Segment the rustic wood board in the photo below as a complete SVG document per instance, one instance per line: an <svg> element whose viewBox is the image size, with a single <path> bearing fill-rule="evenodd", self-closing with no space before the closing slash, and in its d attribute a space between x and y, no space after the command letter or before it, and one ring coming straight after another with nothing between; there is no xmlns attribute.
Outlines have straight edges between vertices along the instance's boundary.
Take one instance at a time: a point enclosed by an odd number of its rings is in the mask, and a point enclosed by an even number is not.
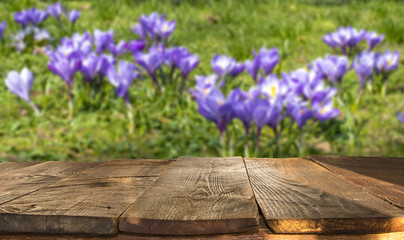
<svg viewBox="0 0 404 240"><path fill-rule="evenodd" d="M100 163L82 162L59 162L51 161L49 162L45 162L31 166L18 169L1 174L0 175L0 205L10 201L19 197L25 195L52 184L64 178L78 173L88 168L98 165Z"/></svg>
<svg viewBox="0 0 404 240"><path fill-rule="evenodd" d="M343 177L351 182L360 186L371 193L388 202L404 210L404 158L371 157L350 157L328 156L309 156L309 158L319 164L333 172Z"/></svg>
<svg viewBox="0 0 404 240"><path fill-rule="evenodd" d="M54 184L30 194L9 202L0 206L0 223L0 232L37 233L78 234L116 234L118 230L118 218L122 213L150 184L154 182L161 173L173 163L168 160L114 160L86 170L74 176L62 180Z"/></svg>
<svg viewBox="0 0 404 240"><path fill-rule="evenodd" d="M136 200L120 218L119 227L121 231L128 232L146 234L184 235L216 234L254 231L258 229L258 211L243 161L241 157L211 158L182 157L177 160L150 188Z"/></svg>
<svg viewBox="0 0 404 240"><path fill-rule="evenodd" d="M22 169L22 168L31 166L37 164L42 163L38 161L36 162L0 162L0 174L5 173L18 169Z"/></svg>
<svg viewBox="0 0 404 240"><path fill-rule="evenodd" d="M404 231L404 211L394 207L367 192L360 187L351 183L308 159L257 159L247 158L245 160L251 183L259 206L266 220L267 225L276 233L364 233L385 232Z"/></svg>

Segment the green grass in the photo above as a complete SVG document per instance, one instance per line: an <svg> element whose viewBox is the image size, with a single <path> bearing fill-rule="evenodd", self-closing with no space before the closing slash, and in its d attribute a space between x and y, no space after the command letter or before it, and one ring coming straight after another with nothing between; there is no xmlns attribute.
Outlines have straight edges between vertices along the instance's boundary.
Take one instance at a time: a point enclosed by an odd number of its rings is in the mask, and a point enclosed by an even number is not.
<svg viewBox="0 0 404 240"><path fill-rule="evenodd" d="M181 96L170 90L161 95L151 92L148 79L135 82L130 91L131 101L135 115L135 131L130 135L127 130L126 108L123 100L115 97L113 87L108 85L93 101L87 98L88 90L77 74L75 89L75 117L68 121L66 85L47 69L47 57L43 55L34 55L28 52L18 53L2 46L0 58L0 78L4 80L8 71L22 69L25 65L35 73L35 82L30 96L42 111L42 116L35 116L27 104L7 91L5 84L0 84L0 161L54 160L95 161L104 161L116 158L175 158L181 155L196 156L214 156L220 154L218 132L214 124L199 115L196 104L188 93ZM148 14L154 11L167 14L167 18L176 20L177 28L170 41L170 45L182 45L200 56L200 65L191 75L188 87L194 86L194 75L211 73L210 60L216 53L230 55L241 61L252 57L251 49L278 47L282 53L282 68L278 71L290 71L303 67L316 58L332 52L321 40L323 35L336 29L341 25L377 31L386 35L386 39L376 50L397 50L404 54L404 6L401 1L347 1L330 1L223 0L161 0L139 1L123 0L95 1L63 1L64 6L82 11L82 17L77 21L76 31L81 32L114 28L116 40L129 40L137 37L130 31L130 26L136 23L141 14ZM341 97L347 108L335 121L314 124L304 132L305 150L303 154L379 155L392 156L404 156L404 127L395 117L395 111L404 111L403 93L404 89L404 68L401 61L399 69L390 76L386 98L365 90L358 109L351 104L358 87L357 77L352 71L345 77ZM263 133L260 157L277 156L297 156L297 128L284 121L284 131L280 140L281 150L275 147L272 132L266 127ZM0 18L7 21L6 36L16 31L20 28L13 20L13 12L34 6L42 8L53 1L21 0L6 0L0 2ZM242 124L237 120L230 125L230 132L233 138L234 154L243 155ZM70 31L67 26L60 27L54 19L48 19L44 24L56 42ZM246 74L237 78L237 85L247 88L253 84Z"/></svg>

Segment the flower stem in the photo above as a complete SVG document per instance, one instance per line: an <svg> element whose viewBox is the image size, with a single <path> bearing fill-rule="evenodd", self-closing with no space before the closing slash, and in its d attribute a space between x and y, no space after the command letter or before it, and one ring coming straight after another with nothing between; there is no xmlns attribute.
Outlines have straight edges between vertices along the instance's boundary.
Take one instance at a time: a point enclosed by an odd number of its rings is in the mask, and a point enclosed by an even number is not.
<svg viewBox="0 0 404 240"><path fill-rule="evenodd" d="M221 130L220 135L220 145L221 153L220 153L222 157L226 157L225 142L223 135L223 133Z"/></svg>
<svg viewBox="0 0 404 240"><path fill-rule="evenodd" d="M39 110L36 106L32 101L30 101L28 102L31 107L32 107L35 112L36 116L39 116L41 114Z"/></svg>
<svg viewBox="0 0 404 240"><path fill-rule="evenodd" d="M248 142L249 133L248 129L246 129L245 136L244 151L244 157L249 157L249 140Z"/></svg>
<svg viewBox="0 0 404 240"><path fill-rule="evenodd" d="M231 137L227 128L226 129L227 145L227 150L228 156L233 156L234 152L233 154L233 147L231 139Z"/></svg>
<svg viewBox="0 0 404 240"><path fill-rule="evenodd" d="M132 134L134 130L134 126L133 111L132 107L129 102L128 100L126 103L128 109L127 114L129 122L129 133Z"/></svg>
<svg viewBox="0 0 404 240"><path fill-rule="evenodd" d="M255 142L255 154L254 152L255 157L259 157L259 147L260 139L261 129L257 129L256 137Z"/></svg>
<svg viewBox="0 0 404 240"><path fill-rule="evenodd" d="M298 146L299 150L299 157L303 157L303 133L302 129L299 133L299 142Z"/></svg>
<svg viewBox="0 0 404 240"><path fill-rule="evenodd" d="M274 129L273 127L273 131L275 136L276 152L276 155L273 156L278 157L280 156L281 149L280 151L279 138L279 133L276 127Z"/></svg>
<svg viewBox="0 0 404 240"><path fill-rule="evenodd" d="M388 75L386 72L383 77L383 83L381 91L381 95L383 98L386 94L387 88L387 83Z"/></svg>
<svg viewBox="0 0 404 240"><path fill-rule="evenodd" d="M355 102L355 106L359 106L358 105L360 101L362 90L362 89L361 87L358 91Z"/></svg>
<svg viewBox="0 0 404 240"><path fill-rule="evenodd" d="M161 86L158 81L155 73L151 73L150 75L152 79L154 85L157 86L158 89L160 93L162 93L162 89Z"/></svg>
<svg viewBox="0 0 404 240"><path fill-rule="evenodd" d="M73 103L73 99L72 92L70 84L68 84L68 92L69 108L69 114L68 118L71 119L72 119L73 115L74 107Z"/></svg>

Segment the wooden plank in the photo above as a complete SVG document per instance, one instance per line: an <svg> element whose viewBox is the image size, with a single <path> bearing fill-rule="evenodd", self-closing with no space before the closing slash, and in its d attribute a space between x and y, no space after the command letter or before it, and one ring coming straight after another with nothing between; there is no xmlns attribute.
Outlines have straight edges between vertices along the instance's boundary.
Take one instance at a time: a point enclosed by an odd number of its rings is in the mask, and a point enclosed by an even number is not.
<svg viewBox="0 0 404 240"><path fill-rule="evenodd" d="M276 233L370 233L404 231L404 211L390 205L362 189L313 162L306 159L259 159L247 158L245 160L251 183L260 208L266 220L267 225Z"/></svg>
<svg viewBox="0 0 404 240"><path fill-rule="evenodd" d="M86 170L77 175L66 178L54 184L30 194L9 202L0 206L0 228L0 232L75 234L116 234L118 229L118 218L122 213L150 184L154 182L161 173L173 163L168 160L114 160Z"/></svg>
<svg viewBox="0 0 404 240"><path fill-rule="evenodd" d="M265 221L260 215L259 231L251 233L233 234L207 235L188 237L190 236L165 236L130 234L121 233L116 235L102 236L102 239L107 240L165 240L169 239L184 240L206 240L204 239L213 240L254 240L258 239L263 240L385 240L400 240L404 239L404 232L383 233L371 234L340 234L336 235L334 234L330 235L320 234L273 234L265 225ZM56 240L54 239L63 240L91 240L100 239L100 236L90 235L61 235L37 234L33 235L25 234L0 234L0 239L5 240Z"/></svg>
<svg viewBox="0 0 404 240"><path fill-rule="evenodd" d="M1 162L0 165L0 174L4 173L18 169L19 169L41 163L42 162L37 161L35 162Z"/></svg>
<svg viewBox="0 0 404 240"><path fill-rule="evenodd" d="M309 158L319 164L333 172L343 177L351 182L360 186L371 193L399 208L404 209L404 158L371 157L350 157L328 156L309 156Z"/></svg>
<svg viewBox="0 0 404 240"><path fill-rule="evenodd" d="M98 165L100 163L82 162L61 162L51 161L49 162L45 162L31 166L18 169L1 174L0 175L0 205L22 196L30 193L54 183L68 176L73 175L90 167Z"/></svg>
<svg viewBox="0 0 404 240"><path fill-rule="evenodd" d="M157 181L128 208L120 219L119 225L120 231L127 232L149 234L184 235L213 234L254 231L258 226L258 211L242 158L241 157L213 158L180 157Z"/></svg>

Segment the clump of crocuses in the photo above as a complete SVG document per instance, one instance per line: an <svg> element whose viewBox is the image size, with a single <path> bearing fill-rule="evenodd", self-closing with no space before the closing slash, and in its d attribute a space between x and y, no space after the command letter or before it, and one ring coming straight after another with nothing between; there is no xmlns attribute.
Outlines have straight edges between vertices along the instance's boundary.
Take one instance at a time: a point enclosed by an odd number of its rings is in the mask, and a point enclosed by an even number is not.
<svg viewBox="0 0 404 240"><path fill-rule="evenodd" d="M46 6L46 10L42 9L32 8L18 12L14 13L14 20L23 27L22 29L12 35L12 39L13 41L12 46L18 51L23 51L29 46L33 48L34 52L41 52L45 51L50 48L49 42L53 39L45 27L42 26L44 21L46 21L50 16L55 18L57 21L61 22L63 14L70 21L72 26L74 25L77 20L80 16L81 12L74 10L70 10L68 13L60 2L54 4ZM65 26L61 23L61 27Z"/></svg>
<svg viewBox="0 0 404 240"><path fill-rule="evenodd" d="M328 56L324 59L317 59L312 65L312 67L326 75L329 80L341 84L343 75L352 67L355 71L359 80L359 87L356 100L356 103L358 103L365 84L369 82L375 86L379 86L382 96L386 94L387 81L391 72L397 69L399 60L399 52L392 52L387 50L385 53L376 52L372 52L376 46L380 44L385 38L385 36L374 31L358 30L350 26L348 27L341 27L336 31L328 34L323 37L323 41L337 52L339 52L348 57L353 57L351 67L347 68L348 60L347 58L335 56ZM365 50L360 52L359 43L364 39L369 47ZM360 53L354 56L355 51Z"/></svg>
<svg viewBox="0 0 404 240"><path fill-rule="evenodd" d="M337 83L346 70L346 63L341 73L332 73L328 76L321 72L313 70L307 71L303 69L288 73L283 73L280 77L272 73L280 59L276 47L269 50L262 48L259 53L253 52L255 58L251 61L247 61L241 68L234 58L223 55L215 55L211 63L215 74L208 76L196 76L196 87L190 90L198 104L198 111L207 119L215 123L219 130L220 138L223 144L223 135L228 132L228 124L234 119L239 119L244 127L244 136L246 140L245 155L248 155L250 136L255 136L255 154L258 155L262 129L267 125L272 131L277 144L281 134L280 123L287 117L295 121L301 133L309 119L323 121L334 118L339 114L339 110L333 107L333 98L337 92L335 88L327 86L325 79L330 77ZM223 80L234 71L241 73L245 71L250 75L256 84L246 91L236 88L230 90L226 97L224 93L227 82ZM302 154L302 142L300 141L299 148ZM336 62L344 61L336 58ZM334 64L333 57L330 61Z"/></svg>
<svg viewBox="0 0 404 240"><path fill-rule="evenodd" d="M190 52L187 48L180 46L168 47L168 39L175 29L176 22L172 20L167 21L164 14L160 15L155 12L149 15L142 15L139 20L139 23L135 25L132 29L134 33L142 38L136 42L129 43L129 47L133 55L135 61L146 73L152 81L152 85L161 92L169 85L174 86L174 89L179 90L180 94L186 87L186 82L191 71L197 67L199 63L199 59L197 55Z"/></svg>

